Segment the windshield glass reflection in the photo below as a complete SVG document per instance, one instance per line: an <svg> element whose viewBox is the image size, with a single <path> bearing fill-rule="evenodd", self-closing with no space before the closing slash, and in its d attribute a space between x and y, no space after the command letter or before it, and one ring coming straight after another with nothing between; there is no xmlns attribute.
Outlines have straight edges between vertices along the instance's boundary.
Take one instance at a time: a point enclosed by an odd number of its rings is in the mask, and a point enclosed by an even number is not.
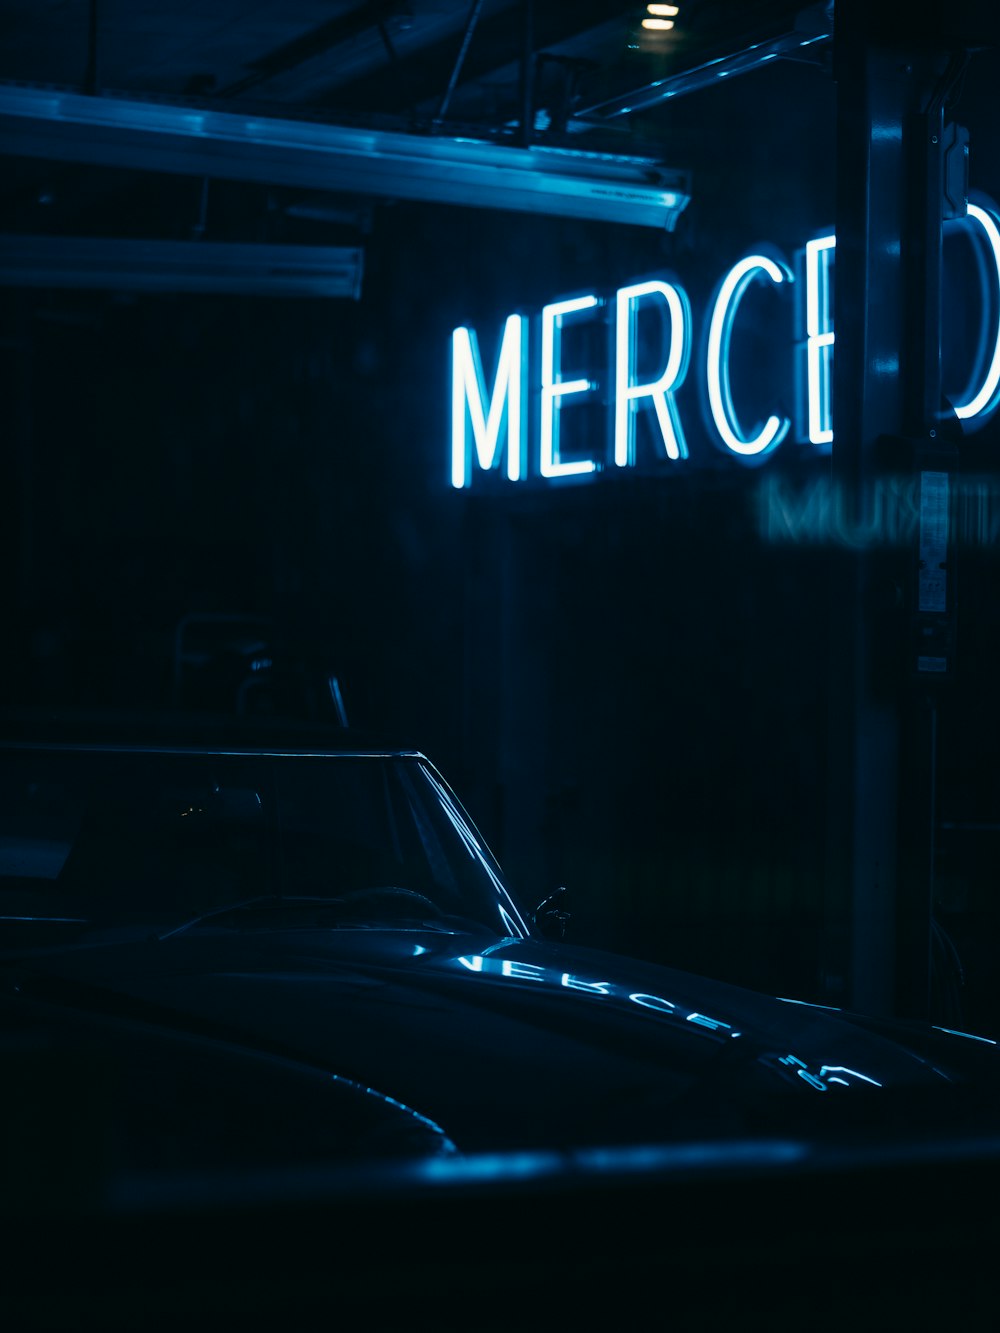
<svg viewBox="0 0 1000 1333"><path fill-rule="evenodd" d="M7 933L20 921L98 925L140 923L240 929L319 927L365 928L429 924L449 930L487 930L500 938L527 936L528 928L485 845L440 777L422 757L372 754L304 755L225 755L139 751L65 752L40 750L0 753L0 927Z"/></svg>

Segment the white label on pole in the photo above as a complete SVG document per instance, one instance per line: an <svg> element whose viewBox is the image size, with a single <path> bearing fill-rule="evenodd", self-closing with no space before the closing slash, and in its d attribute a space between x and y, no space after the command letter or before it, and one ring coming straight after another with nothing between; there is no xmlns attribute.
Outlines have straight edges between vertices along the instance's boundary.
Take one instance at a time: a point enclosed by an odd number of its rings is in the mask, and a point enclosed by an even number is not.
<svg viewBox="0 0 1000 1333"><path fill-rule="evenodd" d="M919 556L920 561L918 607L921 612L946 612L947 582L948 502L949 490L947 473L923 471L920 475L920 523Z"/></svg>

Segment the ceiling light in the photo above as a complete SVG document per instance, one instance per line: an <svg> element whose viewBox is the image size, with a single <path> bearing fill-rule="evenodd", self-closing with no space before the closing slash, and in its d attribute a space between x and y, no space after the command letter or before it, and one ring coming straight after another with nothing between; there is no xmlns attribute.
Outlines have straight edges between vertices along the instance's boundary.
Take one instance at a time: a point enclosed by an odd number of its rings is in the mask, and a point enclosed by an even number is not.
<svg viewBox="0 0 1000 1333"><path fill-rule="evenodd" d="M650 18L644 18L641 25L645 29L655 31L666 31L674 28L674 22L672 19Z"/></svg>
<svg viewBox="0 0 1000 1333"><path fill-rule="evenodd" d="M647 5L647 11L649 15L664 18L675 18L680 12L678 6L670 4L651 3Z"/></svg>

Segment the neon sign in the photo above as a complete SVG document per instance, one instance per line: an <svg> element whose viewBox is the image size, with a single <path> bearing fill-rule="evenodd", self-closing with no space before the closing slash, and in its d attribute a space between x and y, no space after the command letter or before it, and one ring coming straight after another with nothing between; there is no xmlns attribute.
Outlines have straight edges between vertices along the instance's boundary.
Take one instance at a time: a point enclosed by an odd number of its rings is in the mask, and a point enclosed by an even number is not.
<svg viewBox="0 0 1000 1333"><path fill-rule="evenodd" d="M614 463L620 467L635 465L635 412L646 398L654 407L666 457L675 461L689 456L673 396L683 383L688 364L690 344L690 307L683 289L671 283L653 280L618 290L616 301L615 416L614 447ZM640 302L651 297L663 302L669 314L669 351L665 365L657 377L645 383L634 383L637 343L637 315Z"/></svg>
<svg viewBox="0 0 1000 1333"><path fill-rule="evenodd" d="M468 470L466 424L470 414L478 466L486 471L495 467L501 451L501 429L506 433L507 476L512 481L518 480L522 470L522 421L523 350L526 345L525 318L512 314L506 321L488 413L484 412L485 383L476 335L473 330L458 327L453 334L452 371L453 466L452 480L455 486L465 486Z"/></svg>
<svg viewBox="0 0 1000 1333"><path fill-rule="evenodd" d="M700 416L707 438L726 455L745 463L760 463L789 438L817 450L828 449L833 439L832 394L835 338L833 298L834 234L827 233L809 240L797 259L797 271L776 252L746 254L725 273L708 307L702 350L695 356L695 328L689 296L678 280L659 276L621 287L608 299L594 291L543 306L533 338L528 316L514 312L502 323L491 381L486 378L476 330L463 326L453 330L451 356L451 483L457 490L471 486L477 473L500 473L513 483L533 476L551 481L638 466L637 429L641 420L655 458L682 465L690 456L685 420L691 417L688 388L695 367L702 406ZM962 230L975 247L980 311L979 328L967 385L951 394L954 413L969 429L985 423L1000 403L1000 212L995 205L968 204L967 217L945 225L949 234ZM789 339L789 368L799 388L794 412L776 405L761 416L734 383L735 338L749 291L772 291L785 319L793 315L803 336ZM566 337L588 325L607 332L608 360L602 381L563 348ZM574 437L565 424L564 409L582 403L607 408L606 439L601 450ZM649 365L650 324L660 329L658 357ZM529 366L534 366L538 378L529 386Z"/></svg>
<svg viewBox="0 0 1000 1333"><path fill-rule="evenodd" d="M966 420L994 410L1000 397L1000 331L994 341L991 361L984 380L978 390L963 403L954 408L959 419ZM968 207L968 216L979 224L985 235L996 271L1000 276L1000 232L997 227L995 210L987 210L971 203Z"/></svg>
<svg viewBox="0 0 1000 1333"><path fill-rule="evenodd" d="M814 444L832 443L832 356L834 343L831 269L835 246L835 236L831 234L808 242L805 251L806 290L806 338L808 417L807 439Z"/></svg>
<svg viewBox="0 0 1000 1333"><path fill-rule="evenodd" d="M736 454L748 457L765 453L779 445L792 425L789 419L771 415L752 438L748 439L740 432L730 386L730 347L733 327L739 301L751 281L763 274L775 284L793 280L789 269L765 256L751 255L742 260L731 269L724 279L715 302L710 322L706 368L706 381L712 421L724 445Z"/></svg>
<svg viewBox="0 0 1000 1333"><path fill-rule="evenodd" d="M566 395L587 393L596 387L588 378L568 380L558 378L561 361L562 328L565 318L576 313L596 309L602 304L596 296L589 295L548 305L542 311L540 458L540 474L545 477L579 475L596 470L596 461L589 459L562 461L559 450L560 412Z"/></svg>

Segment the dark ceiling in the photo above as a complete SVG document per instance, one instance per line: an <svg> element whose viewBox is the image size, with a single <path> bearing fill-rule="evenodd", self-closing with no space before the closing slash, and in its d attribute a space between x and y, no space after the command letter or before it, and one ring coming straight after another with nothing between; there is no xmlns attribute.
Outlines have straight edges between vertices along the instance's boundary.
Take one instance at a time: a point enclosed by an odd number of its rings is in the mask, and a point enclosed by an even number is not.
<svg viewBox="0 0 1000 1333"><path fill-rule="evenodd" d="M541 128L637 88L790 31L822 32L834 6L793 0L683 0L670 32L650 32L641 27L647 6L622 0L5 0L0 7L0 78L93 91L111 91L206 100L230 108L250 103L329 116L390 116L411 127L445 121L499 134L521 115L528 96ZM521 72L526 52L530 54L532 88L526 90Z"/></svg>
<svg viewBox="0 0 1000 1333"><path fill-rule="evenodd" d="M322 173L291 178L284 169L236 164L185 129L169 162L146 151L149 135L136 134L132 110L128 146L102 151L87 108L160 107L170 113L218 113L237 126L296 122L403 136L402 154L421 151L431 142L530 148L536 156L552 150L665 163L683 172L690 141L673 135L668 99L769 60L828 62L833 4L784 0L682 0L670 31L652 32L642 26L647 6L619 0L3 0L0 6L0 200L6 234L101 235L109 209L119 235L205 235L204 209L178 175L203 183L217 176L256 183L256 193L233 183L213 195L213 223L217 239L270 239L261 226L249 236L247 218L314 210L355 223L373 194L392 195L391 179L375 191L343 170L328 190ZM55 121L41 125L33 108L26 122L16 98L70 93ZM171 225L171 205L181 199L186 220L183 234ZM220 224L235 190L240 204L229 209L243 227Z"/></svg>

